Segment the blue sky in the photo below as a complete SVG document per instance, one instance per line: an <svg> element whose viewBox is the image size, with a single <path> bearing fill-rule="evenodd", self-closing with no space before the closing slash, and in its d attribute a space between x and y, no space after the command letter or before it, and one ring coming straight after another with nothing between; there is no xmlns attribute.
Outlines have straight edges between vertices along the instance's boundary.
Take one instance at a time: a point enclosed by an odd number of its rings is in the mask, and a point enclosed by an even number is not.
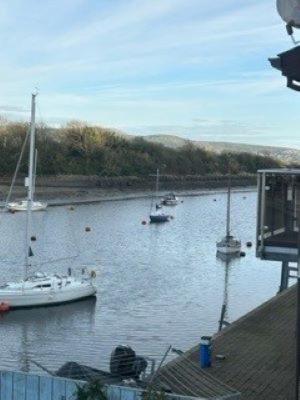
<svg viewBox="0 0 300 400"><path fill-rule="evenodd" d="M299 123L300 95L286 88L284 78L269 66L267 58L292 47L283 23L276 12L275 1L271 0L44 0L0 0L0 36L1 48L0 79L0 115L13 119L29 119L30 94L36 86L39 90L37 118L51 124L64 124L67 120L76 119L137 133L171 133L198 140L215 140L300 147Z"/></svg>

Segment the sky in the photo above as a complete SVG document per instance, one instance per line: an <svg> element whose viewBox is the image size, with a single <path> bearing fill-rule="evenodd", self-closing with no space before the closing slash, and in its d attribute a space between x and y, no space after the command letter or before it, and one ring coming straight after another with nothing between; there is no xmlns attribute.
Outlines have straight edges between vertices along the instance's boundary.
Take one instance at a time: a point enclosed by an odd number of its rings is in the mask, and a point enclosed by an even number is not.
<svg viewBox="0 0 300 400"><path fill-rule="evenodd" d="M9 119L29 120L30 94L36 87L39 91L37 113L38 120L57 126L74 119L119 129L136 134L174 134L195 140L225 141L284 146L300 148L299 122L300 94L286 88L285 78L269 65L268 58L292 47L292 42L286 34L284 23L277 14L274 0L45 0L0 0L0 115Z"/></svg>

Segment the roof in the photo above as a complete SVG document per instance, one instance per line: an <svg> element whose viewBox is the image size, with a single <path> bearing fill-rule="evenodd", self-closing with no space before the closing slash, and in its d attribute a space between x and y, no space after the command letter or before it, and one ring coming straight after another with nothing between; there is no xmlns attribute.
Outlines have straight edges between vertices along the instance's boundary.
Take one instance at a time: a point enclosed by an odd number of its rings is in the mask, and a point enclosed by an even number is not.
<svg viewBox="0 0 300 400"><path fill-rule="evenodd" d="M257 171L257 173L273 174L284 175L300 175L300 169L292 168L278 168L276 169L262 169Z"/></svg>
<svg viewBox="0 0 300 400"><path fill-rule="evenodd" d="M167 364L158 371L152 383L154 387L176 395L205 399L240 399L240 393L226 384L214 377L205 370L201 369L198 360L194 360L184 354Z"/></svg>
<svg viewBox="0 0 300 400"><path fill-rule="evenodd" d="M213 366L206 370L212 378L232 387L241 393L241 400L283 400L294 399L295 361L295 321L296 299L296 287L294 286L270 300L238 320L215 336L213 342ZM199 365L199 346L197 346L177 359L177 375L186 374L186 359ZM202 376L200 368L194 375L201 382ZM215 355L225 355L225 360L216 361ZM191 386L197 379L193 378L193 382L189 381ZM189 385L188 380L185 385Z"/></svg>

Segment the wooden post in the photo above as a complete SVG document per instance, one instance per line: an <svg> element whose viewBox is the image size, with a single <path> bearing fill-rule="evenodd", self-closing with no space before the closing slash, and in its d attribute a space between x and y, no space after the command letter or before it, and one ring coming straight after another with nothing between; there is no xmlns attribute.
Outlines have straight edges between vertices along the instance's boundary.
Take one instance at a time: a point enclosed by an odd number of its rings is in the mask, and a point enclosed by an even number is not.
<svg viewBox="0 0 300 400"><path fill-rule="evenodd" d="M282 263L281 276L281 280L280 284L279 293L283 291L288 288L289 274L289 262L287 261L283 261Z"/></svg>

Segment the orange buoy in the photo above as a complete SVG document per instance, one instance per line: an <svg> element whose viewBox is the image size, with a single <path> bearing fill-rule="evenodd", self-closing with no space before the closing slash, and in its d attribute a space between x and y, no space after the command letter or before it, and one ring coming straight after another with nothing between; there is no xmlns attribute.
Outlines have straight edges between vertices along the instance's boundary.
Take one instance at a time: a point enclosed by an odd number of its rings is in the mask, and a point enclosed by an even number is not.
<svg viewBox="0 0 300 400"><path fill-rule="evenodd" d="M91 230L91 229L88 225L85 229L86 232L90 232Z"/></svg>
<svg viewBox="0 0 300 400"><path fill-rule="evenodd" d="M0 311L1 313L8 312L10 309L10 307L8 303L2 302L0 304Z"/></svg>

